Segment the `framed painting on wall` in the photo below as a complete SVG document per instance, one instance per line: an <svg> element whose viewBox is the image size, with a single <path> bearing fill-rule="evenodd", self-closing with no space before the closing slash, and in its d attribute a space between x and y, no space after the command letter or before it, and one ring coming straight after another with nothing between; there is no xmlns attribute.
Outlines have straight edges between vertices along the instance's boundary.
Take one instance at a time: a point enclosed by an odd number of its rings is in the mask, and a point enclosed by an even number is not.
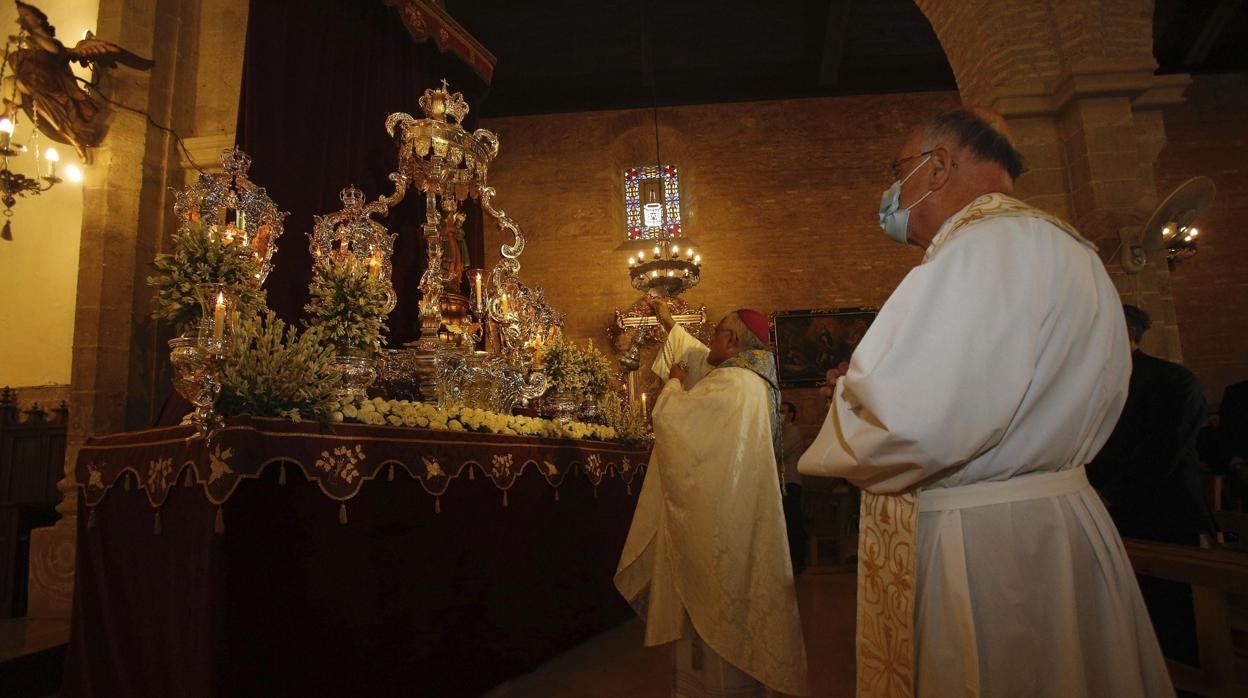
<svg viewBox="0 0 1248 698"><path fill-rule="evenodd" d="M781 387L811 387L823 383L827 369L838 367L845 368L854 350L876 316L876 310L865 308L845 308L832 310L807 310L777 311L771 315L772 336L777 358L778 377Z"/></svg>

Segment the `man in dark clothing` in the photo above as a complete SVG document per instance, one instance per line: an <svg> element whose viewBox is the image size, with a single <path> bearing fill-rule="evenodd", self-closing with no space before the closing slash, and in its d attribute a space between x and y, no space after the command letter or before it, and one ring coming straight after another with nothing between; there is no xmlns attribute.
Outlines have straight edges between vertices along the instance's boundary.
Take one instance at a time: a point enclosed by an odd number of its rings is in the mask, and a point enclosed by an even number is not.
<svg viewBox="0 0 1248 698"><path fill-rule="evenodd" d="M1233 502L1237 501L1241 510L1248 499L1248 380L1226 386L1219 408L1217 424L1202 430L1200 448L1201 457L1214 471L1224 476L1228 494L1223 495Z"/></svg>
<svg viewBox="0 0 1248 698"><path fill-rule="evenodd" d="M1138 345L1150 323L1147 313L1133 305L1123 305L1131 343L1133 367L1127 400L1115 429L1100 452L1087 467L1088 480L1098 490L1123 537L1194 546L1199 545L1202 532L1211 536L1216 528L1203 496L1195 442L1205 415L1205 399L1193 374L1183 366L1145 354ZM1141 589L1165 655L1181 661L1196 662L1196 646L1190 589L1184 584L1139 576Z"/></svg>

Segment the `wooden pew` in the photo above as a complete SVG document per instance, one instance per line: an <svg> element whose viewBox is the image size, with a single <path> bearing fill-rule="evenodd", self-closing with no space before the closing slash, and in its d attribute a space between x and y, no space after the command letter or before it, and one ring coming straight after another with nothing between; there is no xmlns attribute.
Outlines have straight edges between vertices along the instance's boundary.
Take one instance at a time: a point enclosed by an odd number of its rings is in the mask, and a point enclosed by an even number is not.
<svg viewBox="0 0 1248 698"><path fill-rule="evenodd" d="M1167 666L1175 687L1214 697L1231 696L1248 697L1248 685L1236 681L1235 655L1233 646L1230 595L1248 593L1248 553L1224 550L1212 550L1127 539L1124 543L1135 570L1138 574L1185 583L1192 587L1200 665L1196 667L1167 659Z"/></svg>

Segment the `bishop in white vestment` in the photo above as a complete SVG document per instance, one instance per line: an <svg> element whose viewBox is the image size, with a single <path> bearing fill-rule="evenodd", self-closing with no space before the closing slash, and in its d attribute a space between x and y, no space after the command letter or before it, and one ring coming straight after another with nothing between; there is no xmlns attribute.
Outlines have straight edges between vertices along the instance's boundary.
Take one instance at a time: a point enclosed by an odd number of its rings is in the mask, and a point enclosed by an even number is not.
<svg viewBox="0 0 1248 698"><path fill-rule="evenodd" d="M1094 248L1067 224L1008 196L1020 162L1010 143L979 114L959 109L912 133L894 165L900 183L885 196L880 219L889 235L926 247L926 256L891 295L853 355L847 372L833 387L826 423L798 467L803 474L847 478L865 489L859 567L859 695L1108 697L1174 695L1122 541L1083 469L1109 437L1124 403L1131 362L1118 295ZM918 569L912 580L897 572L910 560ZM914 516L917 491L917 532L903 521Z"/></svg>
<svg viewBox="0 0 1248 698"><path fill-rule="evenodd" d="M653 408L655 446L615 579L617 588L646 621L646 646L677 642L674 696L764 696L764 689L806 695L806 661L782 510L777 462L778 398L773 354L761 349L767 330L765 317L754 311L731 312L718 326L709 349L673 322L663 305L655 308L670 334L653 368L666 383Z"/></svg>

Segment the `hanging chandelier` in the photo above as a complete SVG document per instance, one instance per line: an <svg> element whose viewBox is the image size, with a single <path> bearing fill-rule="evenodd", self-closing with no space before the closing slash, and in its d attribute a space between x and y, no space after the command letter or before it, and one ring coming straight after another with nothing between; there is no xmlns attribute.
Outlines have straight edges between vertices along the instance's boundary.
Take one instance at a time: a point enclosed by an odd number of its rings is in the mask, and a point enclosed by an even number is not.
<svg viewBox="0 0 1248 698"><path fill-rule="evenodd" d="M700 280L702 257L689 246L681 247L675 240L660 240L653 248L652 254L648 256L644 250L628 260L630 281L635 289L660 296L675 296L697 285Z"/></svg>
<svg viewBox="0 0 1248 698"><path fill-rule="evenodd" d="M19 197L42 194L63 181L57 171L59 156L55 148L49 148L40 155L37 122L32 132L30 146L14 143L13 138L15 127L14 121L7 116L0 119L0 201L3 205L4 224L0 232L0 239L12 240L11 218ZM12 170L9 160L33 151L35 177L30 177ZM82 172L76 165L70 164L65 169L65 178L75 183L82 181Z"/></svg>

